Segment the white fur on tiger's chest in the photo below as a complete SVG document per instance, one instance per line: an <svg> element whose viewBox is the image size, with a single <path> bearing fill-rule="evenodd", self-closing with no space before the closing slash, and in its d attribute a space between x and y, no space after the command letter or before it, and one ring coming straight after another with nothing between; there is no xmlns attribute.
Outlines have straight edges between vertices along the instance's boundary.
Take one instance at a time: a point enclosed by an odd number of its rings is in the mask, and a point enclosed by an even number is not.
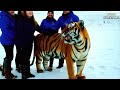
<svg viewBox="0 0 120 90"><path fill-rule="evenodd" d="M88 57L85 55L88 55L88 51L89 51L87 47L87 50L83 52L84 49L82 50L77 51L75 47L74 46L72 47L73 51L72 55L71 55L74 60L76 61L86 59Z"/></svg>

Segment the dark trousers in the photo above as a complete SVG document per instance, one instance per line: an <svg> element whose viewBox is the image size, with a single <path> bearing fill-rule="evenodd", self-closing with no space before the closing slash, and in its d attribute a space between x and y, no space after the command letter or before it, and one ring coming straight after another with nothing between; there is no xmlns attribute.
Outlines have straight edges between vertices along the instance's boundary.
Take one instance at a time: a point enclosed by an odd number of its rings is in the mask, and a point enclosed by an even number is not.
<svg viewBox="0 0 120 90"><path fill-rule="evenodd" d="M49 67L53 67L53 61L54 59L51 55L50 60L50 62Z"/></svg>
<svg viewBox="0 0 120 90"><path fill-rule="evenodd" d="M63 67L64 61L63 57L62 59L59 59L59 63L58 67ZM52 57L50 57L50 62L49 67L53 67L53 62L54 58Z"/></svg>
<svg viewBox="0 0 120 90"><path fill-rule="evenodd" d="M64 59L62 57L60 60L59 58L59 63L58 67L63 67L64 61Z"/></svg>
<svg viewBox="0 0 120 90"><path fill-rule="evenodd" d="M6 55L5 59L6 58L8 60L10 60L10 63L13 59L13 49L14 45L2 45L4 48Z"/></svg>
<svg viewBox="0 0 120 90"><path fill-rule="evenodd" d="M3 66L2 75L10 75L11 73L11 62L13 59L13 49L14 45L2 45L4 48L6 55L3 62Z"/></svg>
<svg viewBox="0 0 120 90"><path fill-rule="evenodd" d="M24 47L20 47L16 45L17 52L15 62L16 60L16 67L20 65L21 65L22 72L22 76L25 76L29 74L30 72L30 59L32 51L32 44L27 47L22 48Z"/></svg>
<svg viewBox="0 0 120 90"><path fill-rule="evenodd" d="M16 45L16 58L15 59L16 69L20 69L20 62L22 58L22 49L21 51L22 48Z"/></svg>

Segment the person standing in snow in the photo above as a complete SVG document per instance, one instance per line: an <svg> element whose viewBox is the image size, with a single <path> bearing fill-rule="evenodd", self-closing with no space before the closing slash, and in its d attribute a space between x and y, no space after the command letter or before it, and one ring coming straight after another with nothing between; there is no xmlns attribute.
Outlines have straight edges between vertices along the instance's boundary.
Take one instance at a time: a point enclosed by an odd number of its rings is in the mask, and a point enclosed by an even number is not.
<svg viewBox="0 0 120 90"><path fill-rule="evenodd" d="M18 77L14 75L11 73L11 65L13 58L13 51L15 40L16 31L15 26L14 11L1 11L0 16L0 24L2 25L0 25L2 33L1 38L0 36L0 41L2 45L3 46L5 51L6 57L4 58L2 71L2 75L4 75L6 79L14 79Z"/></svg>
<svg viewBox="0 0 120 90"><path fill-rule="evenodd" d="M32 51L32 49L34 38L34 34L35 30L37 30L39 26L35 20L34 18L33 11L23 11L23 15L18 16L16 19L16 36L15 43L17 50L17 56L16 58L21 66L21 69L22 79L26 79L31 77L35 77L32 73L31 75L30 68L30 59Z"/></svg>
<svg viewBox="0 0 120 90"><path fill-rule="evenodd" d="M15 59L16 69L17 72L21 73L21 67L20 63L21 57L19 53L20 51L18 47L17 47L15 43L16 49L16 55ZM19 21L20 18L23 17L23 11L19 11L17 12L19 13L15 14L15 18L16 24L17 24L17 19ZM16 25L16 26L17 26L17 25Z"/></svg>
<svg viewBox="0 0 120 90"><path fill-rule="evenodd" d="M56 23L56 30L59 30L60 27L61 29L61 31L69 24L73 22L78 22L79 21L79 17L72 12L74 11L63 11L62 16L59 17ZM59 60L59 64L57 68L58 68L58 69L63 67L64 61L64 59L62 58L60 59ZM50 62L51 66L53 63L53 62L51 59ZM58 32L59 31L57 31L57 32Z"/></svg>
<svg viewBox="0 0 120 90"><path fill-rule="evenodd" d="M57 30L55 25L56 21L54 17L54 11L48 11L47 13L47 17L44 19L43 19L39 28L40 32L47 35L53 35L53 34L58 32L58 30ZM51 62L48 68L48 71L52 71L53 63L54 62L52 62L54 58L52 57L54 56L50 57L50 62Z"/></svg>

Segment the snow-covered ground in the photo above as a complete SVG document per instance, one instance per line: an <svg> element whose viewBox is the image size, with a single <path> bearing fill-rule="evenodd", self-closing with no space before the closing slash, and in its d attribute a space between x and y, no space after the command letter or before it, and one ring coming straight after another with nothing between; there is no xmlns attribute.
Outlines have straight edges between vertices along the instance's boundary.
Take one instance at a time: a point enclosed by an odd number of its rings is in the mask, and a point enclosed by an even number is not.
<svg viewBox="0 0 120 90"><path fill-rule="evenodd" d="M86 76L86 79L120 79L120 47L120 11L74 11L75 14L79 16L80 19L84 20L85 24L86 29L87 28L91 41L91 47L85 67L82 74ZM34 80L35 79L67 79L68 77L67 72L66 63L64 63L64 67L60 69L56 69L56 68L58 65L58 59L54 59L53 71L51 72L46 71L43 73L37 73L36 70L35 63L32 67L31 65L31 71L35 76ZM35 18L38 22L40 24L43 19L46 18L47 12L48 11L34 11ZM3 48L0 43L0 62L2 65L3 61L4 56L5 58L5 53ZM13 59L12 66L13 68L12 73L18 76L18 79L21 79L21 74L16 71L15 68L15 63ZM61 17L62 11L55 11L55 18L58 19L60 15ZM1 75L1 71L0 73L0 79L4 79L5 78ZM14 57L15 59L16 49L16 48L14 48ZM33 56L31 56L31 62ZM76 72L76 67L75 69L75 74ZM110 18L112 17L113 19ZM37 34L36 32L35 35ZM1 35L1 31L0 33Z"/></svg>

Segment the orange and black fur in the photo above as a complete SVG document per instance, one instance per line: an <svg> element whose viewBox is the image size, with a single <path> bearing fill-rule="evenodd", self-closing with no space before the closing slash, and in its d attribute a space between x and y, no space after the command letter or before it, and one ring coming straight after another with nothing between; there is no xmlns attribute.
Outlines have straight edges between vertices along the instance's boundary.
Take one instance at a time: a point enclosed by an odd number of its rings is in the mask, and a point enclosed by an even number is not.
<svg viewBox="0 0 120 90"><path fill-rule="evenodd" d="M61 34L59 33L57 33L51 36L42 34L37 35L35 42L35 46L34 59L36 56L36 65L37 71L38 73L43 71L42 67L41 69L41 64L43 60L43 65L45 70L49 69L48 68L48 61L50 60L50 56L53 55L55 59L56 58L63 58L67 61L66 62L68 73L69 79L83 79L86 77L82 76L82 72L84 68L88 55L90 47L90 39L86 29L83 24L84 23L81 19L79 22L75 22L71 23L67 26L66 27ZM74 68L74 64L76 61L77 71L77 75L75 75ZM32 63L33 64L34 60Z"/></svg>

